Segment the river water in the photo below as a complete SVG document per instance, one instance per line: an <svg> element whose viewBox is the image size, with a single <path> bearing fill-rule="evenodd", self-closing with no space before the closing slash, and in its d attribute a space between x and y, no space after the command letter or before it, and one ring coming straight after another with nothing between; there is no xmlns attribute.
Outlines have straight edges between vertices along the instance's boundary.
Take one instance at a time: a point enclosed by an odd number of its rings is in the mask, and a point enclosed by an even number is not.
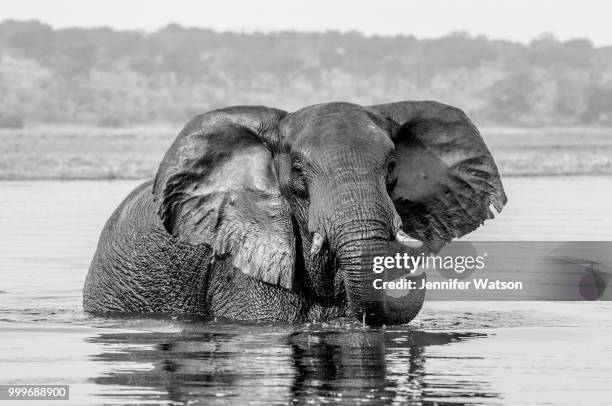
<svg viewBox="0 0 612 406"><path fill-rule="evenodd" d="M0 182L0 383L39 384L70 384L70 404L229 404L233 405L310 404L516 404L612 404L612 307L609 302L426 302L422 313L408 326L366 330L352 319L338 319L323 323L291 325L184 319L102 319L82 313L81 288L102 227L112 210L139 181L34 181L30 182ZM510 201L502 214L466 238L474 240L612 240L612 177L520 177L504 179Z"/></svg>

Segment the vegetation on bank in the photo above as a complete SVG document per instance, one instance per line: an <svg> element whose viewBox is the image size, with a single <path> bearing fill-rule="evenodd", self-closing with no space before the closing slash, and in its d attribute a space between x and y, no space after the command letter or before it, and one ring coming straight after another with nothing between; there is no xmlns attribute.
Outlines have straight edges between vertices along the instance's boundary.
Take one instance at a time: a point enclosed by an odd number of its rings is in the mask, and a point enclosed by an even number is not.
<svg viewBox="0 0 612 406"><path fill-rule="evenodd" d="M434 99L463 108L481 129L504 175L612 174L612 47L595 47L587 40L578 39L562 42L545 35L527 45L458 33L435 39L418 39L412 36L370 37L355 32L295 33L231 33L171 25L152 33L109 29L55 29L38 22L5 21L0 23L0 179L85 179L150 178L178 130L192 115L233 104L264 104L292 111L308 105L337 99L366 105L405 99ZM171 125L153 125L160 122L178 123Z"/></svg>
<svg viewBox="0 0 612 406"><path fill-rule="evenodd" d="M35 121L90 124L108 128L117 128L128 124L167 121L185 121L196 113L231 104L262 104L293 110L305 105L334 100L342 100L365 104L407 99L432 99L460 106L480 125L612 125L612 46L595 47L587 40L579 39L563 42L546 35L526 45L457 33L436 39L418 39L412 36L368 37L356 32L299 33L295 32L251 33L220 32L170 25L155 32L119 31L107 28L85 29L80 28L56 29L38 22L3 21L0 25L0 126L17 128Z"/></svg>

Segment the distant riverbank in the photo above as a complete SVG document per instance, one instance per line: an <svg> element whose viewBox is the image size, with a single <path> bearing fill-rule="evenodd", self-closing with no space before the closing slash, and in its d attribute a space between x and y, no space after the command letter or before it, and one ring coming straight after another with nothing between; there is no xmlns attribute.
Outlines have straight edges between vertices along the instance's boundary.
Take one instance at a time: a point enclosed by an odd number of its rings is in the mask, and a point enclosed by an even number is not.
<svg viewBox="0 0 612 406"><path fill-rule="evenodd" d="M121 128L50 126L39 125L32 128L0 130L0 180L52 179L145 179L153 176L164 153L181 128L183 124L164 124L156 126L140 126ZM572 174L612 174L612 127L509 128L505 127L481 128L481 132L494 156L503 176L567 175Z"/></svg>

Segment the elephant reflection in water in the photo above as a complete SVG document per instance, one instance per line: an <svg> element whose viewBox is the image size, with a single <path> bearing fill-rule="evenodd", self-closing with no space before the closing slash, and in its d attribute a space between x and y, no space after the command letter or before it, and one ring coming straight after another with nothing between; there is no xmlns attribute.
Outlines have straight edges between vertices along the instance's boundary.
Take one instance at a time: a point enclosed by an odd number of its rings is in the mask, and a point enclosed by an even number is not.
<svg viewBox="0 0 612 406"><path fill-rule="evenodd" d="M414 402L421 404L425 395L441 398L448 397L448 393L437 393L436 388L429 388L425 381L426 371L425 347L435 345L443 345L469 338L485 336L480 334L413 331L395 331L373 330L348 333L333 332L314 335L307 333L299 333L290 337L295 367L295 379L291 389L295 399L317 399L322 402L328 400L334 403L352 404L359 399L368 399L368 404L384 404ZM481 391L479 385L472 386L475 392L463 394L469 397L491 397L490 392ZM466 388L462 382L445 382L446 388Z"/></svg>
<svg viewBox="0 0 612 406"><path fill-rule="evenodd" d="M128 387L117 394L121 399L138 397L146 402L154 400L180 402L200 400L206 404L302 404L308 401L353 404L359 399L369 398L369 404L389 404L395 402L422 401L427 386L424 380L426 369L425 346L444 345L464 339L469 334L413 331L355 330L346 332L330 331L274 332L258 326L255 333L194 332L129 334L105 334L91 340L96 343L111 344L114 350L97 355L99 361L121 363L122 369L94 379L96 384ZM449 382L451 386L463 387L461 382ZM134 394L136 386L141 394ZM125 367L134 362L134 368ZM478 392L466 396L479 396ZM429 395L436 390L429 388Z"/></svg>
<svg viewBox="0 0 612 406"><path fill-rule="evenodd" d="M400 371L401 382L389 380L388 367L385 358L390 343L384 332L374 330L373 332L335 333L320 335L311 335L304 332L291 337L296 374L292 389L295 398L333 399L335 403L342 401L349 403L353 400L369 397L373 400L391 400L401 393L409 393L411 398L419 396L418 391L424 371L423 343L403 343L402 348ZM401 383L403 387L396 387L397 383Z"/></svg>

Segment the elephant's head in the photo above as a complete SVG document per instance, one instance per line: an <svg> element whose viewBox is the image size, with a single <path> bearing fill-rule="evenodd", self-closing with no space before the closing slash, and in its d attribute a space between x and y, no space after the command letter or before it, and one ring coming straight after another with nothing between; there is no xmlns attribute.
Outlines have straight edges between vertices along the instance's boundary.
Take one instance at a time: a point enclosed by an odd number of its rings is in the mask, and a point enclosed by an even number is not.
<svg viewBox="0 0 612 406"><path fill-rule="evenodd" d="M455 108L434 102L399 102L367 107L346 103L331 103L311 106L293 113L265 107L229 107L197 116L184 128L164 157L154 182L154 193L160 204L159 214L167 231L194 244L209 243L218 255L229 254L235 267L251 277L288 289L305 288L321 302L330 304L347 299L353 314L371 323L405 323L416 315L415 311L402 311L401 306L372 287L373 271L362 259L366 253L381 251L393 240L409 245L423 244L431 251L437 251L446 243L475 229L492 215L491 204L500 212L506 199L495 163L477 130L463 112ZM411 303L417 312L422 302L422 295Z"/></svg>

